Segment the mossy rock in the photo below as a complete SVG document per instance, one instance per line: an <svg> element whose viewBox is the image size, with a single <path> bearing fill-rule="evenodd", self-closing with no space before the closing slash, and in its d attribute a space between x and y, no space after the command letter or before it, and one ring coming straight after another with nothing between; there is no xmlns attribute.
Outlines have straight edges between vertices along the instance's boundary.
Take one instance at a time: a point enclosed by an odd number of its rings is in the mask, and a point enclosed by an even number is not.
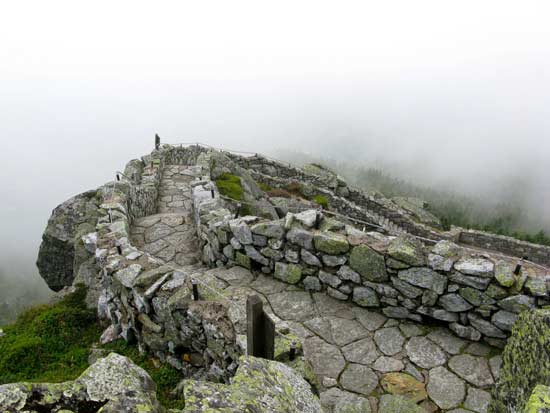
<svg viewBox="0 0 550 413"><path fill-rule="evenodd" d="M493 391L493 399L489 409L490 413L508 413L523 412L532 391L540 383L550 383L550 310L537 309L522 312L519 316L512 329L512 333L502 354L503 362L500 372L499 378Z"/></svg>
<svg viewBox="0 0 550 413"><path fill-rule="evenodd" d="M550 387L543 385L537 385L531 394L524 411L524 413L546 413L550 412Z"/></svg>
<svg viewBox="0 0 550 413"><path fill-rule="evenodd" d="M361 275L361 277L369 281L377 282L386 281L388 280L385 264L384 257L366 245L360 245L355 247L354 247L350 255L350 267Z"/></svg>

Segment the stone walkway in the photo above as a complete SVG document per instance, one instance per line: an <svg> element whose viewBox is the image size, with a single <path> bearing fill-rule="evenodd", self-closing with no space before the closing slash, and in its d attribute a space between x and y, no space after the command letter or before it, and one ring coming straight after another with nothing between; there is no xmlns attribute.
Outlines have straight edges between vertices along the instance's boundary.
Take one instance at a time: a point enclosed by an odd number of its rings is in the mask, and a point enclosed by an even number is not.
<svg viewBox="0 0 550 413"><path fill-rule="evenodd" d="M158 214L135 220L131 229L131 239L133 245L166 263L182 266L195 264L199 261L198 242L192 215L190 182L194 177L187 175L190 171L187 166L175 166L167 166L164 171L160 189Z"/></svg>
<svg viewBox="0 0 550 413"><path fill-rule="evenodd" d="M190 182L192 178L186 175L187 167L167 166L161 186L159 214L136 220L131 231L133 244L165 262L181 267L181 271L201 281L200 293L204 298L219 299L222 293L230 307L230 315L239 334L246 332L246 296L257 293L264 301L266 310L274 316L278 330L284 333L289 332L299 337L302 343L304 360L311 365L320 393L321 400L330 413L344 412L344 407L354 406L358 412L377 412L379 399L384 394L402 394L414 400L428 412L485 413L490 399L490 390L498 375L501 362L500 350L479 343L469 342L456 336L445 327L427 326L409 321L389 319L380 313L337 300L322 293L310 293L262 274L254 274L241 267L209 269L198 266L198 244L191 215Z"/></svg>

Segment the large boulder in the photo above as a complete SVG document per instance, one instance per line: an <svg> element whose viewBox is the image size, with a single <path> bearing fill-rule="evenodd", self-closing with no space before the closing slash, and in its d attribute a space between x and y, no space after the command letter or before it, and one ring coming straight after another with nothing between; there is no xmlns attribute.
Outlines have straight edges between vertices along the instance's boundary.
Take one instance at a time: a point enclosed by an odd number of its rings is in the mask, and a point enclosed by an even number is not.
<svg viewBox="0 0 550 413"><path fill-rule="evenodd" d="M310 385L290 367L278 362L247 356L241 356L239 363L239 367L230 385L191 380L183 380L183 394L186 404L185 412L196 413L207 412L211 413L234 412L250 413L263 412L315 413L322 411L319 399L312 393Z"/></svg>
<svg viewBox="0 0 550 413"><path fill-rule="evenodd" d="M141 368L132 363L130 359L115 353L110 353L107 357L99 359L91 366L76 380L55 384L19 383L0 385L0 411L18 412L35 411L39 412L54 411L97 411L101 409L102 413L129 412L145 412L152 413L164 411L156 399L156 386L148 374Z"/></svg>
<svg viewBox="0 0 550 413"><path fill-rule="evenodd" d="M77 195L62 203L54 209L43 234L37 261L39 273L53 291L58 291L67 286L71 286L81 263L89 259L82 242L81 237L94 231L98 216L99 201L96 195L97 191L93 190Z"/></svg>

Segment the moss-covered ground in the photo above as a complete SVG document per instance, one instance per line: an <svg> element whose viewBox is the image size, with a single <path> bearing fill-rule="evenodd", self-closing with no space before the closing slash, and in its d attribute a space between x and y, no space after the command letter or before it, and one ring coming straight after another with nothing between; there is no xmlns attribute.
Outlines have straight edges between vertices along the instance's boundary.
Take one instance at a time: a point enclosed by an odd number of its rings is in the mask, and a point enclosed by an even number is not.
<svg viewBox="0 0 550 413"><path fill-rule="evenodd" d="M19 381L48 382L60 382L76 378L89 366L87 361L91 344L99 338L101 330L94 310L87 310L84 299L86 293L84 287L78 287L75 293L68 295L56 304L35 306L22 313L13 324L4 327L4 335L0 340L0 384Z"/></svg>
<svg viewBox="0 0 550 413"><path fill-rule="evenodd" d="M240 177L230 174L224 173L215 181L220 194L239 201L243 200L243 195L244 193L240 178Z"/></svg>
<svg viewBox="0 0 550 413"><path fill-rule="evenodd" d="M30 382L62 382L76 379L89 366L88 359L91 347L98 341L103 329L99 323L95 310L86 309L85 299L86 289L80 285L74 293L68 295L57 303L32 307L20 315L14 323L3 327L5 335L0 338L0 384L23 381ZM183 400L175 399L171 396L171 392L183 377L178 370L167 364L162 364L157 368L145 354L140 354L136 346L128 344L121 339L100 348L114 351L127 357L147 371L157 385L157 397L166 408L183 408Z"/></svg>

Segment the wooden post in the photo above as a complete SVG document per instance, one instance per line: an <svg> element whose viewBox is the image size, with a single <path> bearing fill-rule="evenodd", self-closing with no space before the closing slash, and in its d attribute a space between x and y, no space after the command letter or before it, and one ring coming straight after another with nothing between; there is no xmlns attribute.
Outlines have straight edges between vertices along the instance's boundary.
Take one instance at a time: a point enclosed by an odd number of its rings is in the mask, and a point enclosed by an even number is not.
<svg viewBox="0 0 550 413"><path fill-rule="evenodd" d="M247 302L246 306L247 312L247 354L268 359L273 359L274 355L274 344L275 326L273 321L263 310L263 303L258 295L252 295L247 297Z"/></svg>

